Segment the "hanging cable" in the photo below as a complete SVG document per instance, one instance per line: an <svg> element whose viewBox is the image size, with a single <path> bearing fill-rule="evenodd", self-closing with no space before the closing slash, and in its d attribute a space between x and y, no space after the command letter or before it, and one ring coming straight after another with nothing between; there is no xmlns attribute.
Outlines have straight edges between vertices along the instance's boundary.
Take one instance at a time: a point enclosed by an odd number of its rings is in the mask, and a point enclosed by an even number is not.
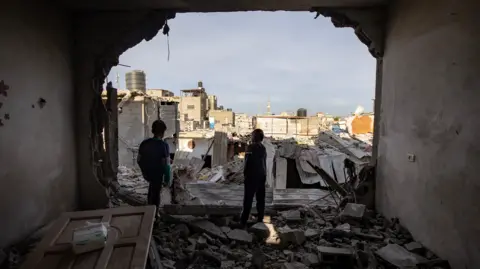
<svg viewBox="0 0 480 269"><path fill-rule="evenodd" d="M165 23L165 24L163 28L163 34L166 35L167 39L167 61L169 61L170 57L170 52L169 37L170 27L168 26L168 22L166 18Z"/></svg>

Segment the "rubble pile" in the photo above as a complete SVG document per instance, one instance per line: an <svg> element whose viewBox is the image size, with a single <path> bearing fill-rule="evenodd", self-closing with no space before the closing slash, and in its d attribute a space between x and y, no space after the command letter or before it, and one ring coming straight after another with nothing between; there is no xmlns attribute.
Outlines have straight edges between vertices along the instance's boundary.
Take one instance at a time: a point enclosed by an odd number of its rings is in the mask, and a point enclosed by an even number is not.
<svg viewBox="0 0 480 269"><path fill-rule="evenodd" d="M339 268L343 269L356 268L426 268L436 269L449 268L448 262L438 259L435 255L413 239L409 232L401 227L397 219L388 220L380 215L366 209L365 205L349 203L340 211L334 208L322 208L307 207L279 212L274 216L266 217L266 222L251 225L246 229L239 229L230 216L204 217L162 215L164 220L155 227L153 234L164 268L230 268L234 269L249 268L283 268L287 269L314 268Z"/></svg>

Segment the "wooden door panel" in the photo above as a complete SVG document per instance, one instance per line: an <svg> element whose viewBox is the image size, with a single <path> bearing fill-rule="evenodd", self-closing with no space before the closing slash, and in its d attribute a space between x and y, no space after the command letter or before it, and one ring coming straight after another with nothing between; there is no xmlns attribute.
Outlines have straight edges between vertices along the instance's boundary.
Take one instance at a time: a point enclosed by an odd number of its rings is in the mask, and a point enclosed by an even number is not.
<svg viewBox="0 0 480 269"><path fill-rule="evenodd" d="M153 225L155 210L155 206L144 206L142 207L126 207L89 211L68 212L63 214L55 223L35 249L27 258L26 262L22 265L21 269L42 269L46 268L53 269L141 269L145 268ZM88 222L105 222L110 224L106 246L102 249L78 255L75 255L71 250L71 242L74 229L84 225Z"/></svg>

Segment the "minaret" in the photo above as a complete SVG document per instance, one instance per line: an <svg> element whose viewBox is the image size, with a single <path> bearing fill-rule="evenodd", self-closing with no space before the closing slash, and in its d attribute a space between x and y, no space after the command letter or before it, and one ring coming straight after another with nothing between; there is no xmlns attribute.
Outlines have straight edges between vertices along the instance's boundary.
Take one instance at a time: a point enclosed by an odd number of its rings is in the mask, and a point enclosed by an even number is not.
<svg viewBox="0 0 480 269"><path fill-rule="evenodd" d="M120 76L118 72L116 74L116 83L117 85L116 84L118 91L120 88Z"/></svg>
<svg viewBox="0 0 480 269"><path fill-rule="evenodd" d="M267 107L267 115L271 115L271 107L270 98L268 98Z"/></svg>

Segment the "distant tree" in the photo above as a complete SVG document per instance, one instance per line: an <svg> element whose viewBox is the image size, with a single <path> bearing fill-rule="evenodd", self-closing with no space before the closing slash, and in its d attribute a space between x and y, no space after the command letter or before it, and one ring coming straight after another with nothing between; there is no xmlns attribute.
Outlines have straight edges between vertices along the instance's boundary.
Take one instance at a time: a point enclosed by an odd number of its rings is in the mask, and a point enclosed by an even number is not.
<svg viewBox="0 0 480 269"><path fill-rule="evenodd" d="M336 116L335 118L334 116L334 121L339 121L340 119L340 117Z"/></svg>

